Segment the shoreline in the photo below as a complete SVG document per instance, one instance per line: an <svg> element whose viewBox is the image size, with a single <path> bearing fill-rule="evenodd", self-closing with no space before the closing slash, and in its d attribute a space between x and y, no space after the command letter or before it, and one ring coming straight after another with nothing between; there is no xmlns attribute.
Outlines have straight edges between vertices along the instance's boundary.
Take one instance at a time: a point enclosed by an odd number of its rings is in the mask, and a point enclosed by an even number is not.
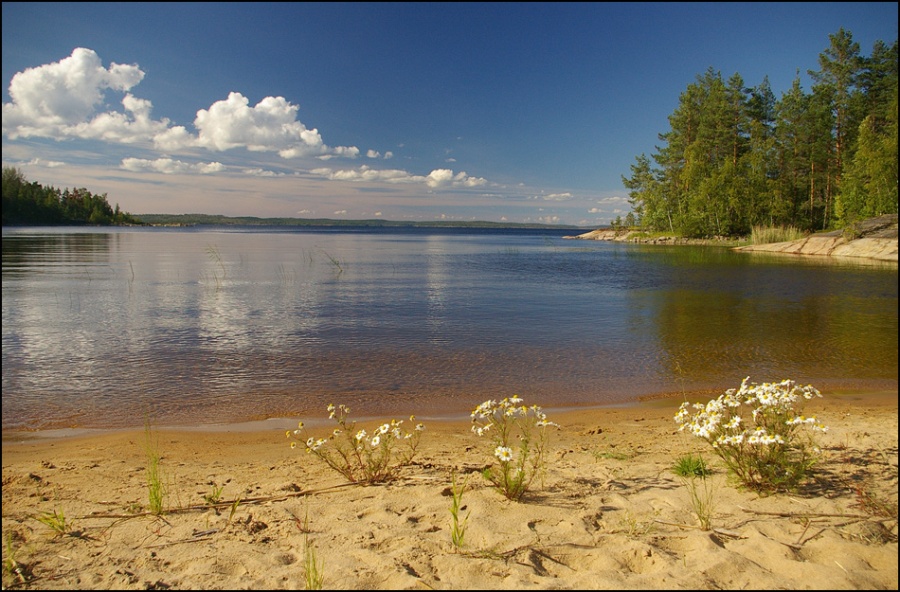
<svg viewBox="0 0 900 592"><path fill-rule="evenodd" d="M821 258L826 261L871 261L888 264L898 263L898 218L896 214L881 216L858 222L847 229L849 234L841 230L812 234L800 239L776 243L754 244L743 244L748 240L720 237L709 239L690 239L674 236L645 237L642 232L631 229L601 228L577 235L562 237L567 239L604 241L659 245L692 245L729 247L736 252L761 253Z"/></svg>
<svg viewBox="0 0 900 592"><path fill-rule="evenodd" d="M162 431L197 433L262 433L276 431L282 432L295 427L298 421L302 419L306 425L316 427L328 424L328 420L323 412L319 415L264 418L222 423L196 424L153 424L152 429ZM633 400L604 403L573 404L558 406L541 406L549 414L562 414L616 409L667 408L675 409L684 400L704 402L721 394L725 389L699 389L685 392L665 392L643 395ZM144 427L79 427L36 429L3 429L0 433L0 439L4 445L10 443L90 437L121 433L135 433L144 431ZM885 398L897 397L898 388L889 386L839 387L826 395L835 400L849 400L875 402ZM417 414L417 418L422 421L447 423L470 422L470 412L457 411L444 414ZM390 413L370 413L353 418L356 422L364 423L390 419Z"/></svg>

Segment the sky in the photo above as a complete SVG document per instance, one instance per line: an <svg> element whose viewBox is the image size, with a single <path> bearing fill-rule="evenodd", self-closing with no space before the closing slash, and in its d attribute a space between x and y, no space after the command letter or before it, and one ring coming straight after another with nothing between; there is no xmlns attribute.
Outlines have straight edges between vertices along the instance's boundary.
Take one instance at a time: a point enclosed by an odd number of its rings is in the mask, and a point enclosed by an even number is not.
<svg viewBox="0 0 900 592"><path fill-rule="evenodd" d="M807 93L812 85L807 70L818 70L818 58L841 27L850 32L866 57L878 39L890 43L897 39L898 3L139 3L2 3L2 161L43 185L86 188L131 213L202 213L238 216L358 219L534 222L586 227L601 226L631 210L622 180L639 154L653 154L683 91L710 67L726 79L738 72L750 88L767 78L778 99L798 76Z"/></svg>

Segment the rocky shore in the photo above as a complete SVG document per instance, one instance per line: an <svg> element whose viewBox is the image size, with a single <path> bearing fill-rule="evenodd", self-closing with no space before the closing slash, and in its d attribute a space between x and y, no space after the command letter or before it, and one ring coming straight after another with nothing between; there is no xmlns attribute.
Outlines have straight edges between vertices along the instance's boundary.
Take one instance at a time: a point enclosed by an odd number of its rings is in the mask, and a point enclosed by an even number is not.
<svg viewBox="0 0 900 592"><path fill-rule="evenodd" d="M884 261L898 262L898 215L887 215L860 222L849 231L835 231L813 235L796 241L739 247L735 250L744 251L781 253L799 255L862 258Z"/></svg>
<svg viewBox="0 0 900 592"><path fill-rule="evenodd" d="M898 262L898 215L885 215L860 222L848 229L816 234L794 241L754 245L736 246L737 241L720 237L709 239L690 239L671 236L647 237L638 232L618 229L598 229L580 235L563 237L570 239L595 240L667 245L707 245L734 246L735 250L745 252L762 252L809 256L820 256L862 258L890 262Z"/></svg>

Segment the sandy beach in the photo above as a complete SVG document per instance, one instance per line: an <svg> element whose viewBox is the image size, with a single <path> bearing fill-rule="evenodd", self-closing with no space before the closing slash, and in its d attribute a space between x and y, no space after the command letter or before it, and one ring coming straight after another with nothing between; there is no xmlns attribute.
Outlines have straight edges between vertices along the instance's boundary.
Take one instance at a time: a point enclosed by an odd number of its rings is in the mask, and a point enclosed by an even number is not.
<svg viewBox="0 0 900 592"><path fill-rule="evenodd" d="M898 585L897 511L898 485L897 392L828 394L808 406L831 429L819 439L824 454L812 481L798 492L761 495L744 489L728 476L705 442L679 432L672 418L681 398L627 407L546 411L562 428L552 434L546 477L520 502L508 501L479 474L492 460L489 442L472 434L469 419L427 420L418 456L392 483L369 486L351 485L313 456L289 447L283 426L238 430L157 430L168 512L158 516L147 513L145 432L140 430L53 438L4 432L2 480L3 587L7 589L303 589L306 546L314 549L327 589L896 589ZM714 468L711 530L701 530L686 487L671 469L677 457L700 451ZM451 545L451 473L468 484L461 502L468 519L463 548ZM58 533L35 517L51 512L64 513L67 532ZM320 422L311 434L330 432L332 426ZM205 500L219 489L217 506ZM377 426L379 422L359 420L359 427Z"/></svg>

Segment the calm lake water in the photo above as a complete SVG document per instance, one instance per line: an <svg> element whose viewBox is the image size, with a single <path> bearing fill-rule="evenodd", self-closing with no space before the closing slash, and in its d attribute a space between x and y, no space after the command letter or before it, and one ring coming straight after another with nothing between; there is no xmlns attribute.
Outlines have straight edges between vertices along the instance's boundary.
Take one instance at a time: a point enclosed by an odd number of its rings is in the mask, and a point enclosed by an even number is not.
<svg viewBox="0 0 900 592"><path fill-rule="evenodd" d="M757 382L790 378L827 388L897 388L898 371L898 274L896 265L849 264L732 252L724 248L645 246L561 239L566 232L541 230L188 228L182 229L3 229L2 240L2 429L140 427L148 415L159 425L210 424L306 414L322 416L329 402L350 404L354 415L428 416L466 413L483 400L517 394L544 407L632 402L642 395L734 387L746 376Z"/></svg>

